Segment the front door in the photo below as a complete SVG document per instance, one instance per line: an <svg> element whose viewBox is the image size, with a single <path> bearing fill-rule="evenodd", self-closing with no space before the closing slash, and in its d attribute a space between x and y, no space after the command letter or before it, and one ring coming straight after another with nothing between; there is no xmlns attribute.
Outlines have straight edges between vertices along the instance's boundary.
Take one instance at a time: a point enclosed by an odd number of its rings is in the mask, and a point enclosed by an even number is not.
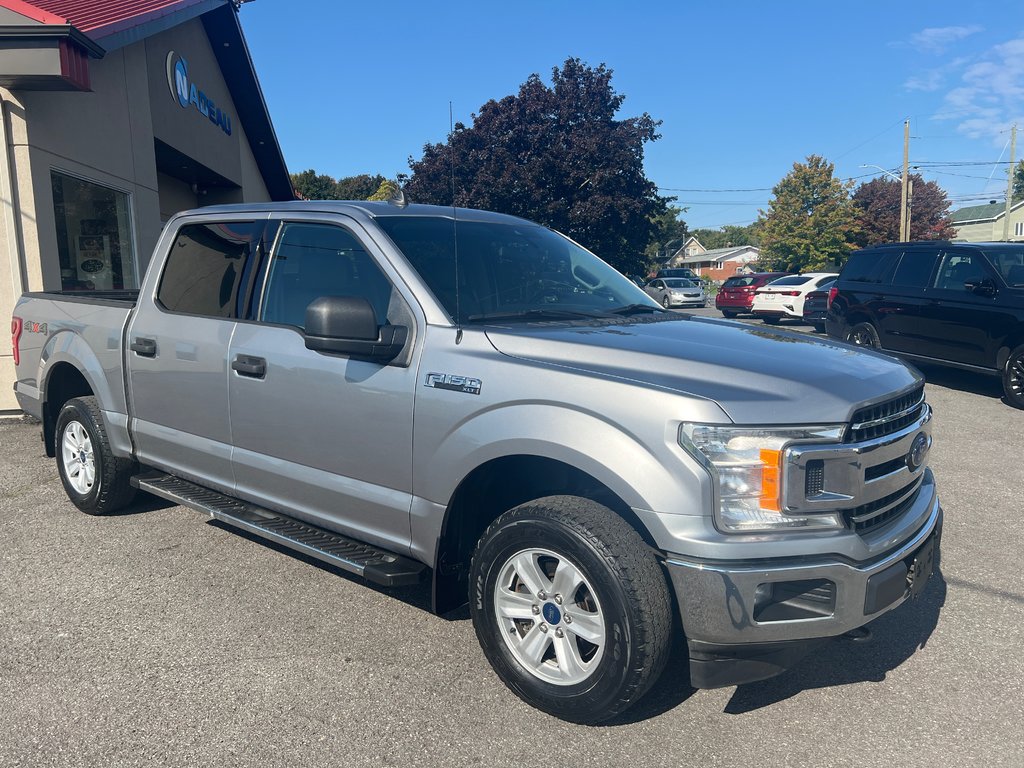
<svg viewBox="0 0 1024 768"><path fill-rule="evenodd" d="M399 551L409 548L412 481L412 432L416 369L414 322L410 307L377 261L381 256L356 225L342 227L336 217L283 222L267 270L256 322L239 323L230 347L229 392L236 494L276 510ZM316 298L327 295L364 297L372 303L379 323L410 325L410 346L393 362L387 365L305 349L303 331L306 307Z"/></svg>

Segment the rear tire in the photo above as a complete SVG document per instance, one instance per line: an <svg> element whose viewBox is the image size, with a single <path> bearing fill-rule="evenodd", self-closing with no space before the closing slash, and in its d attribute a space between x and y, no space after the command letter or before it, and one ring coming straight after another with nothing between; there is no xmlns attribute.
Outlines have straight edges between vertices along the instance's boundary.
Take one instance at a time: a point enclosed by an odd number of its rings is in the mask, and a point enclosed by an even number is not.
<svg viewBox="0 0 1024 768"><path fill-rule="evenodd" d="M740 313L735 311L729 310L721 310L724 317L730 319L737 317Z"/></svg>
<svg viewBox="0 0 1024 768"><path fill-rule="evenodd" d="M1005 397L1009 404L1020 409L1024 409L1024 345L1020 345L1010 353L1003 371L1002 380Z"/></svg>
<svg viewBox="0 0 1024 768"><path fill-rule="evenodd" d="M869 322L862 322L853 326L847 334L847 342L858 346L862 346L877 349L881 348L880 341L875 327Z"/></svg>
<svg viewBox="0 0 1024 768"><path fill-rule="evenodd" d="M771 325L778 325L780 321L780 318L774 317L761 317L762 321L766 324Z"/></svg>
<svg viewBox="0 0 1024 768"><path fill-rule="evenodd" d="M474 553L471 568L471 613L476 634L488 661L505 684L524 701L559 718L588 725L605 721L634 704L654 683L667 661L672 633L671 599L666 581L655 558L636 531L610 509L587 499L568 496L552 496L523 504L501 515L483 534Z"/></svg>
<svg viewBox="0 0 1024 768"><path fill-rule="evenodd" d="M67 495L80 511L93 515L107 514L128 505L134 498L135 490L129 483L136 466L132 460L113 456L100 408L94 396L70 399L62 408L58 416L55 434L58 471Z"/></svg>

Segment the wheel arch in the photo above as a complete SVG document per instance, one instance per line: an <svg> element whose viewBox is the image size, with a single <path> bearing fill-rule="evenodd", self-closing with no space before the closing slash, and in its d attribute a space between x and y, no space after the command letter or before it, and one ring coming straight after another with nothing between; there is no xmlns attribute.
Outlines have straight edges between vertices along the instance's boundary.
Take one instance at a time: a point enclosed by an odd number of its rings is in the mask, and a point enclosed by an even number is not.
<svg viewBox="0 0 1024 768"><path fill-rule="evenodd" d="M66 360L54 363L48 369L43 389L42 413L43 417L43 439L46 455L51 458L56 456L55 434L57 418L65 403L74 398L95 395L95 388L84 373L74 364Z"/></svg>
<svg viewBox="0 0 1024 768"><path fill-rule="evenodd" d="M438 537L434 561L432 601L434 611L440 615L467 603L469 592L469 561L478 540L488 525L507 510L532 500L555 495L568 495L586 498L606 506L628 523L648 545L655 546L651 535L627 502L604 483L589 473L565 461L539 455L517 454L491 459L476 467L459 483L446 509Z"/></svg>

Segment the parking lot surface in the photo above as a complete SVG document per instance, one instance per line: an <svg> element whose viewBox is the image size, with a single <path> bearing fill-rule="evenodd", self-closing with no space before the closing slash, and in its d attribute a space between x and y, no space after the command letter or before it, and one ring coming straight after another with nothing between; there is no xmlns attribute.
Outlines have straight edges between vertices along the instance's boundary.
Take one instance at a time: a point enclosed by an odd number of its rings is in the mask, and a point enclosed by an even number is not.
<svg viewBox="0 0 1024 768"><path fill-rule="evenodd" d="M931 457L946 515L941 566L921 598L874 622L872 642L835 641L782 677L737 688L690 690L680 654L651 694L618 721L600 728L567 724L526 706L500 683L481 655L466 611L442 619L429 613L429 587L385 591L234 532L186 509L149 499L116 516L90 517L77 512L62 492L54 463L43 456L37 425L15 419L0 424L0 766L519 766L552 765L763 766L1023 766L1024 762L1024 587L1021 497L1024 414L1002 403L997 380L937 369L928 371L927 395L936 413Z"/></svg>

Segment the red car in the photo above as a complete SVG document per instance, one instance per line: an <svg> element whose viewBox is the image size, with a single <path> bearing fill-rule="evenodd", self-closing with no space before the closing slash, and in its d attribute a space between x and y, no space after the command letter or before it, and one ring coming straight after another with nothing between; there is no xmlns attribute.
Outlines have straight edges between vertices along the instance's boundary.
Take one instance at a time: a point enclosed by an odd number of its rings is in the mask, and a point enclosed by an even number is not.
<svg viewBox="0 0 1024 768"><path fill-rule="evenodd" d="M750 313L756 289L775 280L793 274L786 272L764 272L740 275L736 275L727 279L716 296L715 305L725 317L731 318L743 313Z"/></svg>

